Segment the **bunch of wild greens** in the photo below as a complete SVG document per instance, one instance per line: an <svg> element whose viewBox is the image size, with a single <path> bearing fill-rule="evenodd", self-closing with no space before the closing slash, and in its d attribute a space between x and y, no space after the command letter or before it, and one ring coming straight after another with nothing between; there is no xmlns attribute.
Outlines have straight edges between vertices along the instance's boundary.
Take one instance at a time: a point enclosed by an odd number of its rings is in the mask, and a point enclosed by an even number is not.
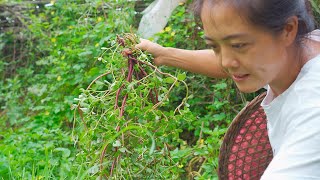
<svg viewBox="0 0 320 180"><path fill-rule="evenodd" d="M104 53L96 59L105 63L107 71L96 78L92 82L86 89L82 89L82 93L77 100L79 105L74 105L75 111L75 122L81 130L77 129L78 133L74 135L81 150L80 154L85 157L89 158L91 166L89 174L93 175L129 179L143 178L147 177L160 178L169 178L173 176L178 177L181 166L181 159L176 157L172 156L170 150L178 148L180 142L179 137L179 133L180 119L188 120L193 118L186 102L188 95L188 88L184 81L186 75L182 73L176 76L163 72L152 64L149 56L134 47L138 41L136 36L132 34L124 34L122 38L118 36L112 48L103 48L107 51L113 50L113 56L104 56ZM173 110L169 104L174 103L170 98L170 94L173 88L183 86L186 90L185 98L180 101L178 106Z"/></svg>

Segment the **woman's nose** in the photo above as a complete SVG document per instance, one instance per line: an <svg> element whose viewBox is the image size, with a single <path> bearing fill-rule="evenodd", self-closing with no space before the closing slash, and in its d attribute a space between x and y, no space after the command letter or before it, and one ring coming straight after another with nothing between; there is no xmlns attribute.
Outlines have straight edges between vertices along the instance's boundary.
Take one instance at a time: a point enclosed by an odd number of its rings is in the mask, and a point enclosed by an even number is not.
<svg viewBox="0 0 320 180"><path fill-rule="evenodd" d="M226 51L221 51L220 58L222 67L229 69L232 68L237 68L239 66L239 62L235 56L230 52Z"/></svg>

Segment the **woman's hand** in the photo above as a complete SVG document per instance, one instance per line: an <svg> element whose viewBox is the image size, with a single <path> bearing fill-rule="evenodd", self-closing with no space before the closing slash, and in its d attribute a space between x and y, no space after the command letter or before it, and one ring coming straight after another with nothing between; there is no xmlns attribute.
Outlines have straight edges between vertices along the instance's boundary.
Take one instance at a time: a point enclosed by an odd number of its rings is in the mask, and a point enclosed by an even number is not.
<svg viewBox="0 0 320 180"><path fill-rule="evenodd" d="M163 61L164 59L167 55L167 48L164 47L158 44L145 39L140 39L140 43L136 45L136 48L138 48L142 50L146 51L150 53L154 56L154 63L157 65L163 65Z"/></svg>

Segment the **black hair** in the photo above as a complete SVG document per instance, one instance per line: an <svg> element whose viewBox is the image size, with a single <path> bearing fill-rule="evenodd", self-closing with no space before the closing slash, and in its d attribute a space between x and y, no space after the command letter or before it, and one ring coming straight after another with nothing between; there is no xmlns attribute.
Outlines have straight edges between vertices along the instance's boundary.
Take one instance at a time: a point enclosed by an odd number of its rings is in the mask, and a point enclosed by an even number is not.
<svg viewBox="0 0 320 180"><path fill-rule="evenodd" d="M296 41L299 41L309 33L315 29L315 24L314 19L312 13L311 3L307 0L206 0L208 1L217 2L222 1L230 3L240 12L245 12L245 17L250 22L255 25L259 26L272 33L276 34L282 31L290 17L295 16L298 18L298 30L297 34ZM195 0L193 6L194 12L197 17L200 17L203 4L205 0Z"/></svg>

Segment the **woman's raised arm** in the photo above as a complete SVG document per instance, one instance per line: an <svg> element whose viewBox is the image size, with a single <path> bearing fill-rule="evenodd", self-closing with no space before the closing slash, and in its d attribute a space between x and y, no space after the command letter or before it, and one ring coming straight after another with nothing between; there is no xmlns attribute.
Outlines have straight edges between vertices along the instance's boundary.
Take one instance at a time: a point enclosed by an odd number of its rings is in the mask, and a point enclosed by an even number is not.
<svg viewBox="0 0 320 180"><path fill-rule="evenodd" d="M216 78L224 78L229 77L223 70L219 63L218 58L212 50L188 50L166 47L164 47L158 44L145 39L141 39L141 41L136 47L146 51L150 53L155 57L154 62L157 65L164 65L178 68L186 70L191 72L200 74Z"/></svg>

